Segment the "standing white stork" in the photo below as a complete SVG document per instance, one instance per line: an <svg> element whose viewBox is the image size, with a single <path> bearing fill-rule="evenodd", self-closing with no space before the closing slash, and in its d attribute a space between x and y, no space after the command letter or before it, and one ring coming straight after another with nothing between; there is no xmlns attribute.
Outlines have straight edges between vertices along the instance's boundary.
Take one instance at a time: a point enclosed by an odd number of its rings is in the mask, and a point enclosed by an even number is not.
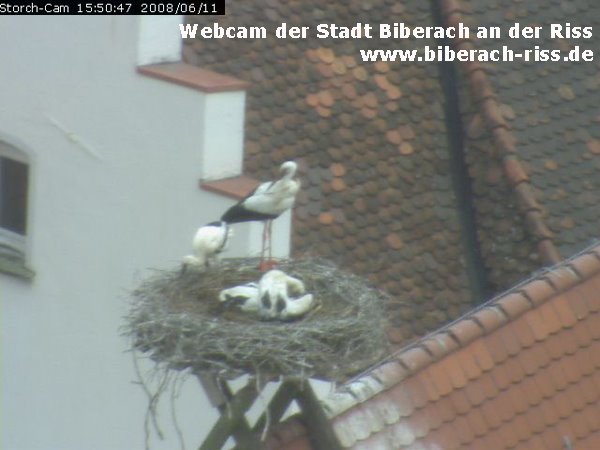
<svg viewBox="0 0 600 450"><path fill-rule="evenodd" d="M208 267L215 262L218 254L225 248L231 233L228 224L223 221L215 221L198 228L198 229L193 239L192 244L193 254L184 257L182 270L185 270L188 265L203 267Z"/></svg>
<svg viewBox="0 0 600 450"><path fill-rule="evenodd" d="M228 223L237 223L253 221L260 221L264 222L261 253L261 269L264 270L272 266L271 253L271 237L272 221L294 205L296 195L300 187L300 182L294 178L297 170L297 164L293 161L286 161L280 166L280 170L283 174L280 179L263 183L239 202L227 210L220 219ZM264 264L265 249L268 248L268 262Z"/></svg>

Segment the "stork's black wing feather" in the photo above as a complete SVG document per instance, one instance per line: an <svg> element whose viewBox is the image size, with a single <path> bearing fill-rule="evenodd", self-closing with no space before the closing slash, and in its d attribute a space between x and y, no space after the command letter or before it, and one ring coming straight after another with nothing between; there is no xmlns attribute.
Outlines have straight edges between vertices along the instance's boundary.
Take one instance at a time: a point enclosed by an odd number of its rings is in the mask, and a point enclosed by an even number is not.
<svg viewBox="0 0 600 450"><path fill-rule="evenodd" d="M222 215L221 220L230 223L237 223L253 221L263 221L271 219L278 217L277 215L267 214L262 213L246 209L242 203L238 203L230 208Z"/></svg>

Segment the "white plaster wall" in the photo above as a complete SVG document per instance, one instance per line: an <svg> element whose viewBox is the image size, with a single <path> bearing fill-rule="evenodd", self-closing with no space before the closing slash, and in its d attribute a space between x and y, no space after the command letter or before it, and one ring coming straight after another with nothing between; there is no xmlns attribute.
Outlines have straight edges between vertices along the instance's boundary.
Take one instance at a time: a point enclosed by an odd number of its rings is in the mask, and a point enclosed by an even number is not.
<svg viewBox="0 0 600 450"><path fill-rule="evenodd" d="M177 61L181 59L181 40L180 35L173 33L173 29L178 29L179 24L183 22L182 16L147 15L139 17L138 50L138 57L137 61L138 65L144 65L156 63Z"/></svg>
<svg viewBox="0 0 600 450"><path fill-rule="evenodd" d="M17 138L32 155L29 226L31 266L37 274L30 283L0 273L1 323L1 366L0 448L8 450L128 450L144 448L143 422L147 402L142 390L131 382L135 378L126 342L118 333L127 309L127 293L150 269L174 266L186 252L196 227L217 218L233 201L197 189L197 181L202 170L202 124L208 113L203 93L136 74L138 16L42 17L0 16L0 134ZM186 383L176 409L189 448L196 448L216 416L193 378ZM254 250L261 227L239 226L228 255L242 255ZM167 440L153 439L151 449L179 449L167 402L159 414ZM276 226L276 254L286 254L289 244L289 216ZM173 30L162 29L162 33L180 34L176 24Z"/></svg>
<svg viewBox="0 0 600 450"><path fill-rule="evenodd" d="M244 114L240 115L240 110L243 114L245 106L245 92L241 91L216 93L205 97L206 104L205 109L212 113L205 118L205 123L202 145L202 170L201 177L205 180L212 180L234 176L241 173L243 164L243 154L241 150L243 146Z"/></svg>

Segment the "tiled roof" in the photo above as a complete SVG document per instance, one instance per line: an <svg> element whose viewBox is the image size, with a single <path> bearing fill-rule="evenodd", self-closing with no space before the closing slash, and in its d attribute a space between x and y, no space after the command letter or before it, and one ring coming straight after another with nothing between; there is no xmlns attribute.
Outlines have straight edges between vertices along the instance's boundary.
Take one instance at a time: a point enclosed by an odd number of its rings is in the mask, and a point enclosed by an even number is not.
<svg viewBox="0 0 600 450"><path fill-rule="evenodd" d="M461 315L476 301L469 294L458 207L452 187L442 91L436 63L361 63L360 48L415 48L414 41L387 39L313 39L186 39L183 54L188 62L251 82L247 103L245 172L257 179L272 179L275 167L290 157L299 160L303 185L294 213L293 254L318 254L364 276L391 294L389 335L394 343L406 343ZM552 264L586 245L595 236L600 217L596 196L600 189L600 133L597 98L599 88L598 63L457 63L466 152L479 242L491 288L498 293L544 265ZM358 16L364 24L400 20L410 25L434 25L434 18L428 1L350 0L343 5L293 1L280 3L248 0L217 21L223 26L265 26L271 35L279 24L309 26L313 34L318 23L354 24ZM599 26L600 16L591 13L590 0L550 0L553 7L510 0L443 0L438 3L445 24L498 25L505 29L516 20L526 25L562 23L567 13L572 25ZM576 44L600 51L597 33L590 40L475 39L453 42L457 49L507 45L516 52L532 45L567 50ZM188 19L206 25L216 18L199 16ZM419 40L419 45L438 45L435 41Z"/></svg>
<svg viewBox="0 0 600 450"><path fill-rule="evenodd" d="M394 342L405 342L420 336L459 316L472 306L465 271L459 219L450 175L442 89L439 83L438 65L427 63L362 63L359 51L366 43L368 48L414 48L414 42L389 39L312 39L204 39L185 42L184 56L189 62L252 82L248 91L245 172L258 179L271 179L278 164L291 157L299 161L302 186L295 209L293 247L296 255L313 253L331 259L343 267L366 277L392 295L390 336ZM363 23L380 23L397 18L412 26L433 25L429 2L404 2L377 0L367 2L352 0L340 4L317 1L269 2L250 0L236 5L227 16L218 19L221 25L265 26L271 34L281 22L311 27L313 37L318 23L354 24L358 16ZM212 24L214 17L196 17L191 20ZM436 45L432 40L421 40L418 45Z"/></svg>
<svg viewBox="0 0 600 450"><path fill-rule="evenodd" d="M596 225L600 220L597 194L600 190L600 118L597 105L600 94L598 63L556 61L543 63L516 62L460 64L461 98L468 161L473 182L482 248L494 285L507 287L539 262L556 262L560 254L570 255L584 247L597 235ZM443 0L446 21L459 21L473 25L502 27L502 39L472 39L468 42L455 43L458 48L500 48L503 44L518 54L537 45L542 49L559 49L566 52L578 45L583 48L600 51L600 37L596 34L590 39L549 39L550 23L598 27L600 23L597 6L586 0L565 1L557 0L546 2L543 7L538 3L500 0ZM516 22L524 26L544 25L540 40L510 39L506 30Z"/></svg>
<svg viewBox="0 0 600 450"><path fill-rule="evenodd" d="M596 245L569 261L554 267L477 309L460 319L398 352L381 365L342 387L324 401L335 431L343 447L356 450L413 449L456 449L591 450L600 448L600 288L600 245ZM268 449L312 449L307 432L297 418L275 427L268 442Z"/></svg>

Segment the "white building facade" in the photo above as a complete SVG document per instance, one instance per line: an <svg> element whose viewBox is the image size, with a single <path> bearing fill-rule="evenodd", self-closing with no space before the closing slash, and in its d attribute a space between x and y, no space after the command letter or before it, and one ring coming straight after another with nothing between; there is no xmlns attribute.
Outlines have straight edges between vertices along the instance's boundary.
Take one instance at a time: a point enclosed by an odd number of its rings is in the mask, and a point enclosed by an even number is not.
<svg viewBox="0 0 600 450"><path fill-rule="evenodd" d="M245 92L241 89L209 92L139 74L138 65L179 60L181 17L99 16L64 16L48 17L2 16L0 22L0 155L10 163L0 184L10 194L9 185L26 183L25 226L0 225L0 251L1 389L0 448L8 450L128 450L145 448L143 426L148 399L135 381L131 356L119 331L128 308L127 292L149 273L147 269L175 267L188 251L196 227L217 219L234 200L199 188L198 180L238 175L242 167ZM177 415L189 449L198 445L217 417L197 382L192 378L186 382L177 403ZM255 255L260 247L260 223L236 226L231 246L224 256ZM151 448L180 448L167 403L158 410L166 440L152 439ZM289 249L289 212L275 223L274 254L285 257ZM13 160L26 167L26 176L15 174ZM5 195L19 204L18 195Z"/></svg>

